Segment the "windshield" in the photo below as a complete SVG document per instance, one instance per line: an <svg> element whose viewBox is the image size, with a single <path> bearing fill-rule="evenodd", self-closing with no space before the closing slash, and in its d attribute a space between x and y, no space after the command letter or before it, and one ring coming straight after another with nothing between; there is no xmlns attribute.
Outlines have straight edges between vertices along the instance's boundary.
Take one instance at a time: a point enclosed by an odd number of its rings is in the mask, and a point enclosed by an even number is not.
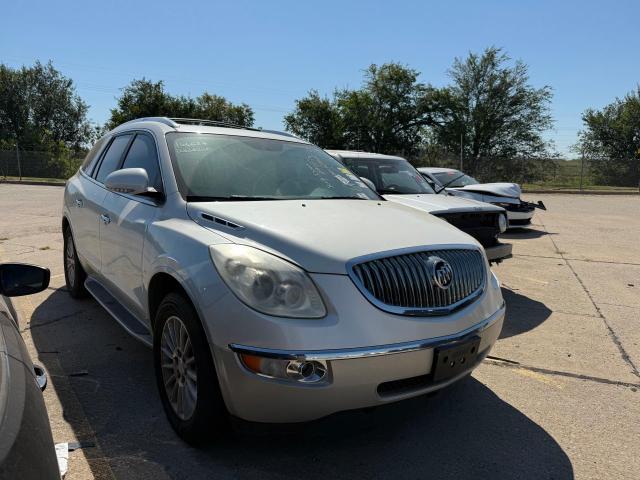
<svg viewBox="0 0 640 480"><path fill-rule="evenodd" d="M452 170L452 171L433 173L432 174L442 185L446 185L448 187L463 187L469 185L474 185L479 183L476 179L457 170Z"/></svg>
<svg viewBox="0 0 640 480"><path fill-rule="evenodd" d="M368 179L375 185L379 194L417 194L422 193L431 194L436 193L416 169L407 161L403 159L347 158L343 158L344 163L357 175Z"/></svg>
<svg viewBox="0 0 640 480"><path fill-rule="evenodd" d="M171 132L166 136L177 181L182 195L192 201L315 199L330 198L379 199L376 194L339 162L322 150L312 145L279 140L227 135Z"/></svg>

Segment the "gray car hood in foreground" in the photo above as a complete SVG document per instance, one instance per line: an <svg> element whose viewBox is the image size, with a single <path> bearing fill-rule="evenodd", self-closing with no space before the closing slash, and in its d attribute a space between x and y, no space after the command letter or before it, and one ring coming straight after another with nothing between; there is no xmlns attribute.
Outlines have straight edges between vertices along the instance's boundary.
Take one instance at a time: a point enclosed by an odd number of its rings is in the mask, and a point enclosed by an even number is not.
<svg viewBox="0 0 640 480"><path fill-rule="evenodd" d="M384 195L384 199L435 214L442 213L479 212L502 212L503 208L486 203L466 198L433 194L404 194L402 195Z"/></svg>
<svg viewBox="0 0 640 480"><path fill-rule="evenodd" d="M458 245L480 249L479 244L471 237L444 221L418 210L387 201L363 200L280 200L253 202L208 202L188 203L187 212L194 221L236 243L254 246L271 252L288 259L310 272L340 274L347 273L346 263L357 257L411 247L453 246ZM218 222L204 219L202 213L240 226L242 228L230 228Z"/></svg>
<svg viewBox="0 0 640 480"><path fill-rule="evenodd" d="M519 185L514 183L486 183L480 184L468 185L464 187L460 187L450 188L453 190L459 190L472 192L476 192L484 194L515 198L519 198L521 195L521 189Z"/></svg>

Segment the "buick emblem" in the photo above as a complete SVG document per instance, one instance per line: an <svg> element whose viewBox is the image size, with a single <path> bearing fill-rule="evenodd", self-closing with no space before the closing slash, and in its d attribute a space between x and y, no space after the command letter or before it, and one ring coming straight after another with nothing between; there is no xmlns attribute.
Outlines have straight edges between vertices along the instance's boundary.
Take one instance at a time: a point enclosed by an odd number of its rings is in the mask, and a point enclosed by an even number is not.
<svg viewBox="0 0 640 480"><path fill-rule="evenodd" d="M432 277L432 281L439 287L444 290L448 289L451 285L453 278L453 269L449 263L441 258L436 256L429 257L430 272Z"/></svg>

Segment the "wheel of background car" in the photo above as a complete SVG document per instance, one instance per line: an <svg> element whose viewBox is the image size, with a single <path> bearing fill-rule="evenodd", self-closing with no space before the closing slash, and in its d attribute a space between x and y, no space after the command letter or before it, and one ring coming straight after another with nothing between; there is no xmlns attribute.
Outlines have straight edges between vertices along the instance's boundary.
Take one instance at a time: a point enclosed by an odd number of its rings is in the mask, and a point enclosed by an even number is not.
<svg viewBox="0 0 640 480"><path fill-rule="evenodd" d="M64 249L63 253L64 267L64 271L67 290L73 298L81 298L86 296L87 294L84 284L86 278L86 274L78 258L72 234L70 228L67 228L64 233Z"/></svg>
<svg viewBox="0 0 640 480"><path fill-rule="evenodd" d="M195 444L215 438L220 432L228 428L228 414L220 390L216 372L207 339L194 308L188 299L177 293L171 293L164 298L159 307L155 318L153 347L156 381L165 412L171 425L179 436L188 443Z"/></svg>

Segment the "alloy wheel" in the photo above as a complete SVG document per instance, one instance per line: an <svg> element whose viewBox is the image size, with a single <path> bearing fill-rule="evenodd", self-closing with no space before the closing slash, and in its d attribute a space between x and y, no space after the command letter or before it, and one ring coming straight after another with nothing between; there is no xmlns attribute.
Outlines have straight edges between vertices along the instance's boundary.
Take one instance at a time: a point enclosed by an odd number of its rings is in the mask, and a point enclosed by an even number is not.
<svg viewBox="0 0 640 480"><path fill-rule="evenodd" d="M67 242L65 256L65 263L67 278L69 285L73 288L75 284L75 267L76 269L75 260L75 252L73 240L70 234L67 238Z"/></svg>
<svg viewBox="0 0 640 480"><path fill-rule="evenodd" d="M161 343L161 367L165 390L170 404L175 414L183 421L190 419L195 410L197 402L197 372L195 358L191 341L187 330L183 322L176 316L170 316L166 321L162 330Z"/></svg>

